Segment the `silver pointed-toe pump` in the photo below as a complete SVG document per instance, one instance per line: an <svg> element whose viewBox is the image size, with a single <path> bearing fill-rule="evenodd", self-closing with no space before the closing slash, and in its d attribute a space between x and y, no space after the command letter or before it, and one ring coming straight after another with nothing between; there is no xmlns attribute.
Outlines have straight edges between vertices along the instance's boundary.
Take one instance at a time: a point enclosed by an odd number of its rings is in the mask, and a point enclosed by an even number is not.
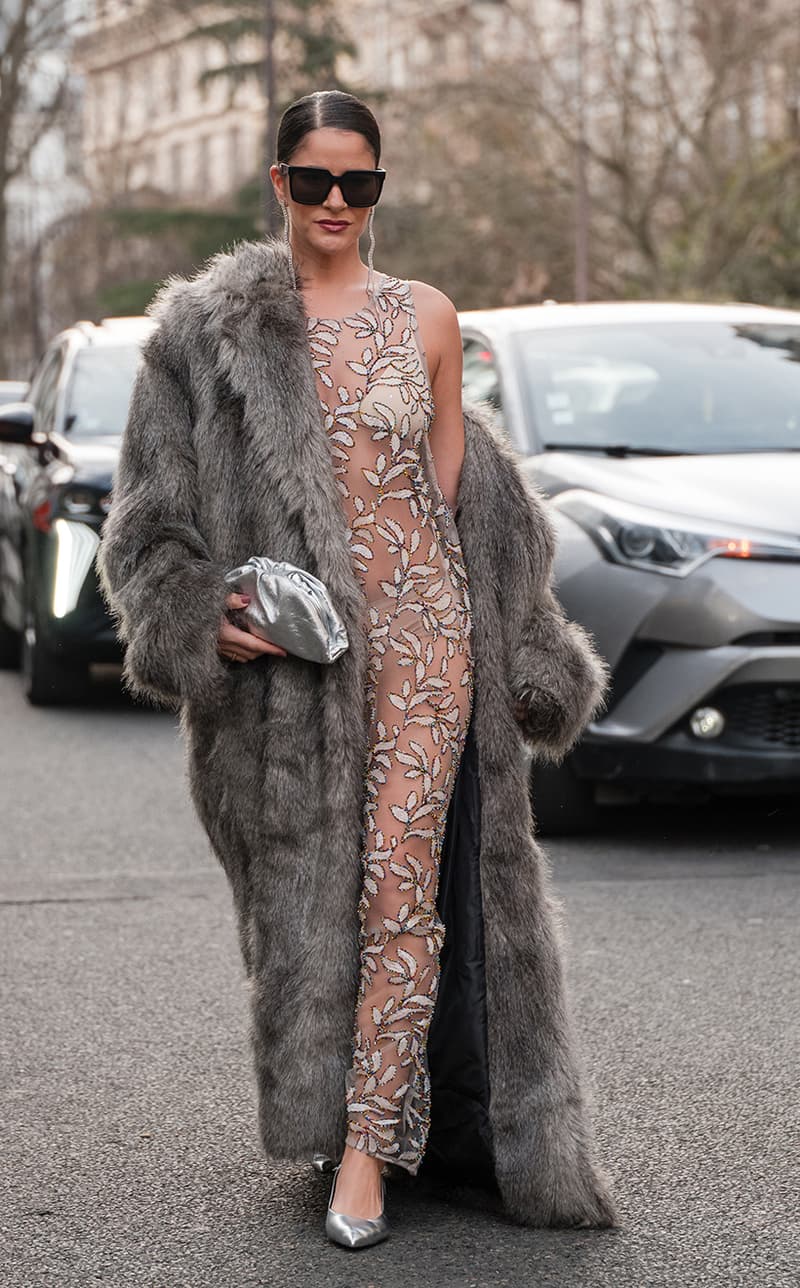
<svg viewBox="0 0 800 1288"><path fill-rule="evenodd" d="M385 1214L385 1179L381 1176L382 1212L377 1218L366 1218L352 1217L332 1210L332 1206L340 1164L334 1170L325 1226L326 1235L330 1240L347 1249L359 1249L374 1245L388 1238L390 1231L388 1221Z"/></svg>

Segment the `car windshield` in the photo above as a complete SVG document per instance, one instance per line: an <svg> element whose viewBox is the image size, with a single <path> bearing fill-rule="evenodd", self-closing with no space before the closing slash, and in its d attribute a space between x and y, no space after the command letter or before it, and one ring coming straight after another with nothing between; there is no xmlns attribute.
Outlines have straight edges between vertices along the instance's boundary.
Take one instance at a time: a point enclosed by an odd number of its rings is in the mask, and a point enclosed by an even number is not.
<svg viewBox="0 0 800 1288"><path fill-rule="evenodd" d="M645 322L533 330L516 335L518 356L535 420L539 451L544 445L601 450L605 447L692 453L800 450L800 326L766 323L731 323L715 321Z"/></svg>
<svg viewBox="0 0 800 1288"><path fill-rule="evenodd" d="M76 355L67 400L67 431L74 437L97 436L117 436L123 434L134 379L140 359L140 345L129 343L105 344L83 349Z"/></svg>

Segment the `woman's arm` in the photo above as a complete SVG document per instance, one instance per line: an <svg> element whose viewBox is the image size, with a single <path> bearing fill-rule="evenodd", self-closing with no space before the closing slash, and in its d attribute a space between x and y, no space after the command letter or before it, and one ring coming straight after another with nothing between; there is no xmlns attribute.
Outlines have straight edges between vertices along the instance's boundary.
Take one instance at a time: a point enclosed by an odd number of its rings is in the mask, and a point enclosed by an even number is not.
<svg viewBox="0 0 800 1288"><path fill-rule="evenodd" d="M464 452L464 430L462 404L462 343L455 307L446 295L426 284L416 281L412 284L420 332L427 357L436 414L428 434L438 481L450 509L454 515Z"/></svg>

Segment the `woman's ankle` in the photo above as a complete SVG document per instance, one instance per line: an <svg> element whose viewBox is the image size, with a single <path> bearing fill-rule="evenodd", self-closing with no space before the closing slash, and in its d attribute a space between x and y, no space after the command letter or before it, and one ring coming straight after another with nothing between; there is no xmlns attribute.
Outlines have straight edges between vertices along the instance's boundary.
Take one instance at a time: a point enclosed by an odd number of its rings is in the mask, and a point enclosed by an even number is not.
<svg viewBox="0 0 800 1288"><path fill-rule="evenodd" d="M380 1176L384 1171L385 1163L383 1159L365 1149L353 1145L348 1141L345 1146L344 1153L341 1161L343 1165L347 1161L350 1167L354 1167L363 1174L373 1173Z"/></svg>

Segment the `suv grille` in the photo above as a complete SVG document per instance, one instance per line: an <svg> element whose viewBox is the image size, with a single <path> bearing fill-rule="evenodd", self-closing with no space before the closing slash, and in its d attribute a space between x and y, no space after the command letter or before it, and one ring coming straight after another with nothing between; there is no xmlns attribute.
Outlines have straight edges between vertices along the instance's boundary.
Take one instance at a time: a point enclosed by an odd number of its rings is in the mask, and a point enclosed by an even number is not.
<svg viewBox="0 0 800 1288"><path fill-rule="evenodd" d="M721 691L712 700L725 715L727 724L723 740L728 743L745 747L800 749L800 685L754 685L735 686Z"/></svg>
<svg viewBox="0 0 800 1288"><path fill-rule="evenodd" d="M800 644L800 631L790 630L767 632L756 632L743 635L731 641L732 644L747 646L792 646Z"/></svg>

